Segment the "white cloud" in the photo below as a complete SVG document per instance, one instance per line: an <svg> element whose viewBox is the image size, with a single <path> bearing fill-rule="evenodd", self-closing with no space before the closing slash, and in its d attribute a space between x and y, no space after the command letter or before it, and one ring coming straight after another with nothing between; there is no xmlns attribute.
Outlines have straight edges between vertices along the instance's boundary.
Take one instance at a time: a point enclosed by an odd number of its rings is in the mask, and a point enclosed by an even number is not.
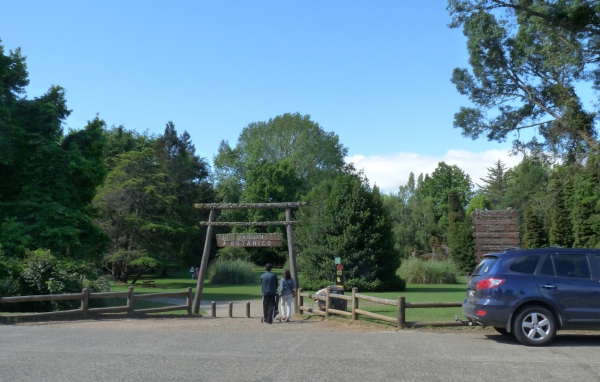
<svg viewBox="0 0 600 382"><path fill-rule="evenodd" d="M372 185L376 184L384 193L397 192L398 187L407 183L410 172L414 173L416 178L421 173L432 173L441 161L449 165L456 165L469 175L474 183L481 183L480 178L484 178L487 174L487 168L491 167L500 159L508 168L516 166L521 160L521 156L510 156L508 150L490 150L478 153L462 150L449 150L442 156L437 157L410 153L402 153L365 156L360 154L344 158L348 162L354 163L356 169L363 169Z"/></svg>

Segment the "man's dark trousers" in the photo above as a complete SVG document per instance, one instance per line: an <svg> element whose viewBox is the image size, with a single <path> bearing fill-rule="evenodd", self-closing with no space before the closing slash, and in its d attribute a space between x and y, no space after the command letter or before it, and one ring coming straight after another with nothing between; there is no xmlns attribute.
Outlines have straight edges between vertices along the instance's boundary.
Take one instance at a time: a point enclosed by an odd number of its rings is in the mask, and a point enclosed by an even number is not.
<svg viewBox="0 0 600 382"><path fill-rule="evenodd" d="M272 323L273 319L273 316L275 308L275 296L263 296L263 313L264 321L268 323Z"/></svg>

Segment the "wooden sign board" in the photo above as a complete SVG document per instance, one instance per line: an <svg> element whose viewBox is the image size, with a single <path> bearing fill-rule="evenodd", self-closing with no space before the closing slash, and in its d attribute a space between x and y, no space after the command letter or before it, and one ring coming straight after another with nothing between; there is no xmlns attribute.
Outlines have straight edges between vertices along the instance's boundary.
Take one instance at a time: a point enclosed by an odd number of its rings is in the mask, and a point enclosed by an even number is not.
<svg viewBox="0 0 600 382"><path fill-rule="evenodd" d="M472 215L473 219L475 246L475 252L476 261L479 262L484 254L492 252L500 252L512 247L516 247L520 245L519 233L518 216L517 211L508 210L500 211L487 211L475 210Z"/></svg>
<svg viewBox="0 0 600 382"><path fill-rule="evenodd" d="M218 247L269 247L282 246L282 237L281 233L259 233L243 234L238 233L234 234L216 234Z"/></svg>

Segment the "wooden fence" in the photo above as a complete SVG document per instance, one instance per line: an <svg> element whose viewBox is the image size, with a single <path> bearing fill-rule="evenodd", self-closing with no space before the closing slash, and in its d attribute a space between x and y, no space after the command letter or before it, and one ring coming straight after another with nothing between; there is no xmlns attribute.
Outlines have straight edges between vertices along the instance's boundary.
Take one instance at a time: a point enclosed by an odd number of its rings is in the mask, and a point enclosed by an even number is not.
<svg viewBox="0 0 600 382"><path fill-rule="evenodd" d="M9 303L74 300L81 300L81 305L79 309L61 311L34 313L27 313L11 315L10 317L36 317L34 318L65 316L68 315L81 315L107 313L120 313L125 312L129 314L140 313L153 313L180 310L186 310L188 315L192 313L192 288L187 288L187 291L182 292L155 293L134 295L134 288L130 286L128 292L110 292L90 293L88 289L84 288L81 293L70 294L50 295L17 296L13 297L0 297L0 304ZM133 302L137 300L160 298L166 298L169 297L186 297L187 305L181 305L142 309L133 309ZM110 298L125 297L127 301L125 306L111 307L88 308L90 298L91 299Z"/></svg>
<svg viewBox="0 0 600 382"><path fill-rule="evenodd" d="M404 296L398 296L397 300L393 300L378 298L358 293L358 288L353 288L351 296L332 293L330 288L326 289L326 296L304 293L301 287L298 291L299 309L299 314L306 312L322 316L326 318L333 314L351 317L352 320L357 320L359 315L364 315L375 319L393 323L400 329L407 327L442 326L462 326L465 324L461 321L416 321L410 322L406 321L406 309L415 308L461 307L463 302L422 302L414 303L406 302ZM367 311L359 308L359 301L360 299L386 305L397 307L396 318ZM352 311L347 311L331 308L333 299L351 301ZM304 297L325 302L325 309L321 310L318 306L314 308L306 306L304 306Z"/></svg>

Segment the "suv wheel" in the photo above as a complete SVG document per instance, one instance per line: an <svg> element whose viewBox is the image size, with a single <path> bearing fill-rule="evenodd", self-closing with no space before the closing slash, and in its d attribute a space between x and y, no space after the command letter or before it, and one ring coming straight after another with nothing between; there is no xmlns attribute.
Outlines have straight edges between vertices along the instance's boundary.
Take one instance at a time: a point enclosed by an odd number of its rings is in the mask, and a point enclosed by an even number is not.
<svg viewBox="0 0 600 382"><path fill-rule="evenodd" d="M539 306L531 306L525 308L518 313L515 319L514 328L514 334L518 341L527 346L543 346L548 344L556 337L556 321L553 314L546 308Z"/></svg>

